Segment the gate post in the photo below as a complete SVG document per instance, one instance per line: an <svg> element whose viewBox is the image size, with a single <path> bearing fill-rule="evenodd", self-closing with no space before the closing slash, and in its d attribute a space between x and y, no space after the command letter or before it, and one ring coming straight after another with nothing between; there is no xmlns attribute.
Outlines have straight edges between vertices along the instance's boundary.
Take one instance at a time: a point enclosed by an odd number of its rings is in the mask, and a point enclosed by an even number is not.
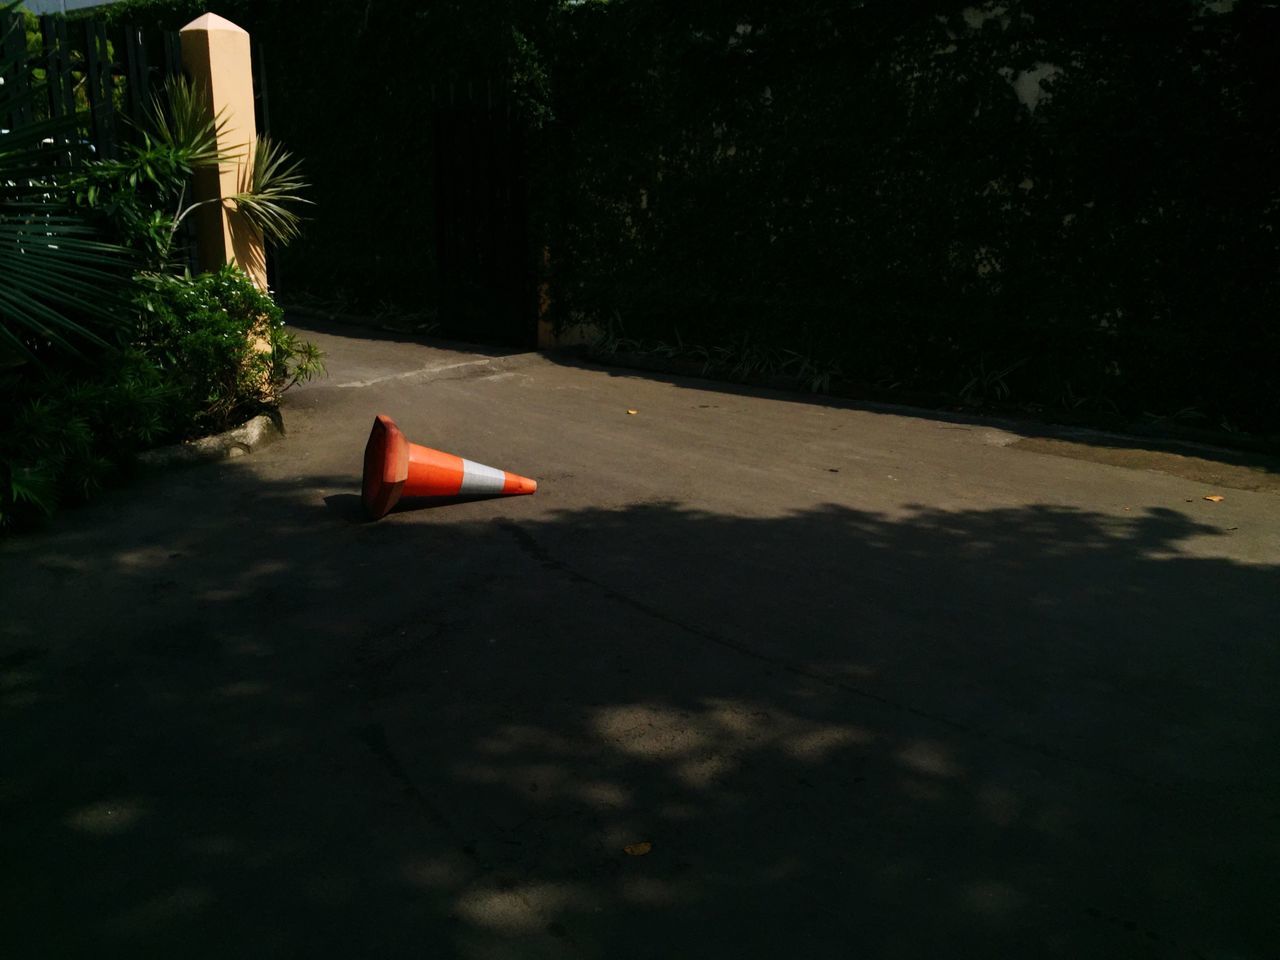
<svg viewBox="0 0 1280 960"><path fill-rule="evenodd" d="M218 139L219 150L235 157L221 167L197 172L194 187L197 200L226 199L248 188L257 137L249 34L237 25L210 12L185 25L180 32L183 64L196 88L207 91L213 115L225 121ZM196 212L200 268L213 271L231 262L245 272L262 291L268 289L263 237L260 231L224 202L204 206Z"/></svg>

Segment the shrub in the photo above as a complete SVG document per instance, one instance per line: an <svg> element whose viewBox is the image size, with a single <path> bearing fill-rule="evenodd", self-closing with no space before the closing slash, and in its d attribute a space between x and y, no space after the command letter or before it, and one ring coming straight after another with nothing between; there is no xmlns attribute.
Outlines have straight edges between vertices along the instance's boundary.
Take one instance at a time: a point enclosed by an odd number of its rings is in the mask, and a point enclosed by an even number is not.
<svg viewBox="0 0 1280 960"><path fill-rule="evenodd" d="M300 341L285 329L281 309L236 268L230 266L192 278L148 273L137 278L141 289L136 301L141 313L134 342L176 392L171 434L182 438L227 428L275 401L286 388L311 378L322 369L319 353L313 345Z"/></svg>
<svg viewBox="0 0 1280 960"><path fill-rule="evenodd" d="M284 329L281 310L244 275L233 267L192 278L153 274L138 276L138 326L130 344L53 367L27 364L0 375L0 407L13 414L0 432L0 528L22 526L52 513L57 504L87 499L113 478L127 473L133 455L144 448L225 429L276 401L284 390L322 371L320 352Z"/></svg>
<svg viewBox="0 0 1280 960"><path fill-rule="evenodd" d="M163 439L175 393L155 364L139 350L109 350L81 365L53 370L32 365L12 370L0 377L0 405L12 415L0 434L0 528L22 525L53 511L58 502L87 499L125 466L134 452Z"/></svg>

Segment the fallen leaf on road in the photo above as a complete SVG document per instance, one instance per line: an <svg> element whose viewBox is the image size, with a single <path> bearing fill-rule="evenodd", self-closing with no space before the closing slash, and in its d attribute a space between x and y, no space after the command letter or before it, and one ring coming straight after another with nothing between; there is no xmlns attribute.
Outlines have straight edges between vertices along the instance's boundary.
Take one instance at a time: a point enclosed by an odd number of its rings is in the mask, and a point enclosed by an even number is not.
<svg viewBox="0 0 1280 960"><path fill-rule="evenodd" d="M648 841L644 841L626 845L623 850L630 856L642 856L651 852L652 848L652 843Z"/></svg>
<svg viewBox="0 0 1280 960"><path fill-rule="evenodd" d="M1225 499L1223 496L1214 494L1215 495L1207 495L1202 499L1216 503L1221 502Z"/></svg>
<svg viewBox="0 0 1280 960"><path fill-rule="evenodd" d="M638 410L634 409L628 409L627 412L628 415L636 415L638 414Z"/></svg>

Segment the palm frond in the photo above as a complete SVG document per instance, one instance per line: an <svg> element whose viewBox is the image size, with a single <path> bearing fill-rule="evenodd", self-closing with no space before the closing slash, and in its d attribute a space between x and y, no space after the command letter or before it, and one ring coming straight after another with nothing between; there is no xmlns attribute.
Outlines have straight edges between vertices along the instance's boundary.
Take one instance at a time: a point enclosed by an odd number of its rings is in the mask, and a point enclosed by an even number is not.
<svg viewBox="0 0 1280 960"><path fill-rule="evenodd" d="M5 174L0 180L0 198L28 193L32 182L38 183L47 180L57 171L84 155L86 149L79 141L76 116L69 115L24 123L20 128L0 135L0 168ZM11 84L0 84L0 117L16 112L17 106L32 100L31 87L25 92L11 88ZM21 62L0 57L0 75L21 67Z"/></svg>
<svg viewBox="0 0 1280 960"><path fill-rule="evenodd" d="M182 158L190 170L222 164L235 158L219 148L219 140L226 131L228 120L224 110L214 115L209 91L180 74L166 79L162 87L153 94L147 109L145 123L142 129L145 138L164 148L172 156Z"/></svg>
<svg viewBox="0 0 1280 960"><path fill-rule="evenodd" d="M301 173L301 163L287 150L266 136L262 136L257 141L247 189L230 198L237 210L269 240L281 246L285 246L300 235L301 217L292 208L296 205L313 203L300 195L310 186Z"/></svg>
<svg viewBox="0 0 1280 960"><path fill-rule="evenodd" d="M76 117L28 124L0 135L0 353L8 358L35 359L42 348L51 347L72 352L87 343L103 343L100 332L122 322L131 269L129 251L101 241L68 202L68 186L77 148ZM17 84L0 84L0 116L9 115L26 94L16 93ZM26 68L25 58L0 55L0 75L11 76Z"/></svg>

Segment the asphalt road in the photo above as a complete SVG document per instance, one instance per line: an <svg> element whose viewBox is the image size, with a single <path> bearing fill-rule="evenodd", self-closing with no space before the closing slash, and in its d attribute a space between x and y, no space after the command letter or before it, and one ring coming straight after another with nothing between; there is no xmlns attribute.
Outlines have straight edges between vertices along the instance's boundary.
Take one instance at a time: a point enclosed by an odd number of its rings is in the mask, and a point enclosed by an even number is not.
<svg viewBox="0 0 1280 960"><path fill-rule="evenodd" d="M59 518L49 531L0 545L0 957L364 958L980 957L1269 958L1280 943L1280 474L1228 455L1174 456L1099 439L1045 440L1013 428L595 369L537 356L487 356L333 332L314 334L330 354L330 378L289 395L286 439L248 458L157 474ZM364 439L377 412L391 414L411 440L540 480L536 496L398 511L374 525L360 522L357 490Z"/></svg>

